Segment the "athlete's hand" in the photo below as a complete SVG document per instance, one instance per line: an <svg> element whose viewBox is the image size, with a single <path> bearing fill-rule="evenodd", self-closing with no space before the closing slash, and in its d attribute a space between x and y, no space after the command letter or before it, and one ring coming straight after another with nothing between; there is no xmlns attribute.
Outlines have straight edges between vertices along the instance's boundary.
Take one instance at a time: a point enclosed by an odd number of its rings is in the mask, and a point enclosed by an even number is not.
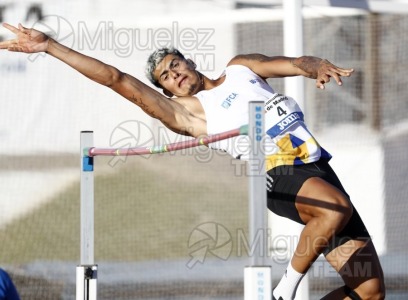
<svg viewBox="0 0 408 300"><path fill-rule="evenodd" d="M337 67L327 60L323 59L319 64L318 71L317 69L316 86L317 88L324 89L325 87L325 83L326 83L330 82L330 78L334 78L338 85L342 85L342 82L341 77L350 77L351 75L354 71L354 69L346 69Z"/></svg>
<svg viewBox="0 0 408 300"><path fill-rule="evenodd" d="M8 40L0 42L0 49L4 49L9 51L29 53L44 52L47 50L49 40L48 36L41 32L31 28L26 28L19 24L17 28L7 23L3 23L3 26L12 32L16 35L15 39Z"/></svg>

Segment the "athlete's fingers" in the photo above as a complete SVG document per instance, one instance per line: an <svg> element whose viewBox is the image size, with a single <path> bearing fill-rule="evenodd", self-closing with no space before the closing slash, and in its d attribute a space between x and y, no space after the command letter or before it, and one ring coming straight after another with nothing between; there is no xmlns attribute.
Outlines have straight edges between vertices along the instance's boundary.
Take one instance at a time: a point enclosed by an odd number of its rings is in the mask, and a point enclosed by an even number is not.
<svg viewBox="0 0 408 300"><path fill-rule="evenodd" d="M12 47L7 48L8 51L13 52L23 52L23 51L22 47L14 46Z"/></svg>
<svg viewBox="0 0 408 300"><path fill-rule="evenodd" d="M342 81L341 77L350 77L351 75L354 71L354 69L341 69L337 68L332 74L332 77L335 78L336 82L340 85L342 85Z"/></svg>
<svg viewBox="0 0 408 300"><path fill-rule="evenodd" d="M342 76L347 77L351 76L351 75L354 70L352 69L343 69L336 67L332 67L334 68L329 68L323 75L319 76L318 81L318 87L322 88L321 84L324 84L330 82L330 78L333 77L336 82L339 86L343 85L342 79L341 78Z"/></svg>
<svg viewBox="0 0 408 300"><path fill-rule="evenodd" d="M18 45L18 41L14 39L13 40L9 40L1 42L0 43L0 49L7 49L11 47L13 47L13 45Z"/></svg>
<svg viewBox="0 0 408 300"><path fill-rule="evenodd" d="M341 86L343 83L341 77L349 77L354 71L354 69L350 68L340 68L334 65L328 61L327 60L323 60L321 64L321 67L318 73L318 75L316 79L316 87L322 89L324 89L326 83L330 82L330 78L333 77L337 84Z"/></svg>
<svg viewBox="0 0 408 300"><path fill-rule="evenodd" d="M4 42L0 42L0 49L7 49L8 45L7 46L8 42L9 41L2 41Z"/></svg>
<svg viewBox="0 0 408 300"><path fill-rule="evenodd" d="M329 78L331 78L330 74L325 74L322 76L322 80L326 83L329 83L331 79Z"/></svg>
<svg viewBox="0 0 408 300"><path fill-rule="evenodd" d="M325 88L325 84L330 82L330 78L331 76L327 74L320 74L316 80L316 84L317 88L323 89Z"/></svg>
<svg viewBox="0 0 408 300"><path fill-rule="evenodd" d="M342 81L338 73L337 72L333 72L329 75L334 78L334 79L337 83L338 85L342 85Z"/></svg>
<svg viewBox="0 0 408 300"><path fill-rule="evenodd" d="M323 84L331 82L330 81L330 75L325 74L321 74L317 79L317 81Z"/></svg>
<svg viewBox="0 0 408 300"><path fill-rule="evenodd" d="M354 69L345 69L339 68L334 66L333 68L329 69L328 73L333 77L339 78L341 76L346 77L350 77L351 75L354 71ZM335 81L339 82L338 80Z"/></svg>
<svg viewBox="0 0 408 300"><path fill-rule="evenodd" d="M28 35L30 35L31 31L31 29L24 27L20 22L18 25L19 30L24 33Z"/></svg>
<svg viewBox="0 0 408 300"><path fill-rule="evenodd" d="M316 87L323 90L324 88L325 90L324 82L317 80L316 83Z"/></svg>
<svg viewBox="0 0 408 300"><path fill-rule="evenodd" d="M3 26L4 27L12 32L17 35L20 32L19 29L7 23L4 23L2 24Z"/></svg>
<svg viewBox="0 0 408 300"><path fill-rule="evenodd" d="M348 77L352 75L351 74L355 71L354 70L353 68L348 69L338 68L337 66L336 71L336 72L342 76Z"/></svg>

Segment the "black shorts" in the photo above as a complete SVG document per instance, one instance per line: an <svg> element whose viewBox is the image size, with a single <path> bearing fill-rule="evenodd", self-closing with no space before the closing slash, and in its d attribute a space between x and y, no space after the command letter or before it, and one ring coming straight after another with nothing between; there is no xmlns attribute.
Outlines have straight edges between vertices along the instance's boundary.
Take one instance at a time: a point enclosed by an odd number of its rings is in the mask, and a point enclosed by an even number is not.
<svg viewBox="0 0 408 300"><path fill-rule="evenodd" d="M280 166L272 169L267 172L268 189L267 194L267 206L271 211L280 216L288 218L296 222L305 225L301 219L295 205L296 196L305 181L312 177L319 177L337 188L345 194L349 199L349 195L346 192L337 176L329 164L327 160L322 159L317 162L303 165L285 166ZM370 236L360 216L353 205L353 213L347 225L334 237L325 254L329 253L333 249L350 240L359 239L369 240Z"/></svg>

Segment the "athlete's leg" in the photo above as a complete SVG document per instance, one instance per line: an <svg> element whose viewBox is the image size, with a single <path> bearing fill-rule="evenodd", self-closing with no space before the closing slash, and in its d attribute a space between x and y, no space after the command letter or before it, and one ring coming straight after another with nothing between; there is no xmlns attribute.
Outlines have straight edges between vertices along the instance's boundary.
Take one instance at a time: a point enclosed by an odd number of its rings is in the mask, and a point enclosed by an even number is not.
<svg viewBox="0 0 408 300"><path fill-rule="evenodd" d="M368 254L369 260L373 267L373 276L366 280L368 276L349 276L345 281L347 285L332 292L327 299L360 299L358 292L368 299L372 294L380 297L384 292L384 287L381 268L369 235L360 217L350 201L348 196L334 172L326 161L322 161L313 164L293 167L292 172L276 169L268 173L272 179L273 188L268 194L268 208L277 214L291 219L305 225L300 237L299 242L287 271L288 276L284 275L275 290L274 295L278 300L281 295L283 299L292 299L302 274L306 272L319 255L324 251L331 263L336 264L338 272L344 277L349 266L358 267L362 262L362 255L357 255L356 249L361 249L361 254ZM336 258L339 252L344 254L348 253L347 259L348 263L340 263ZM355 282L363 282L357 292ZM375 292L371 294L363 292L370 288Z"/></svg>
<svg viewBox="0 0 408 300"><path fill-rule="evenodd" d="M311 265L329 244L329 242L334 235L338 233L345 227L353 213L353 208L351 203L347 196L338 189L319 177L313 177L306 180L299 191L297 195L295 204L301 219L305 224L300 236L299 242L293 256L291 263L294 269L301 273L305 273Z"/></svg>
<svg viewBox="0 0 408 300"><path fill-rule="evenodd" d="M346 287L341 288L327 295L324 299L343 299L347 296L352 299L385 299L385 289L383 273L377 253L371 240L350 240L345 243L337 247L326 255L326 259L341 276L345 283Z"/></svg>
<svg viewBox="0 0 408 300"><path fill-rule="evenodd" d="M347 286L336 290L329 294L325 299L384 299L385 289L383 275L378 256L371 240L367 238L343 241L339 239L345 239L353 232L362 232L365 227L360 217L353 207L346 195L335 187L319 178L309 178L299 191L296 201L296 206L302 220L306 223L292 261L292 266L300 272L304 272L326 247L335 248L325 255L328 261L342 277ZM331 243L338 243L338 246Z"/></svg>
<svg viewBox="0 0 408 300"><path fill-rule="evenodd" d="M317 258L328 246L333 236L339 232L345 227L353 213L353 208L347 196L335 187L318 177L311 177L305 181L299 190L295 200L295 205L298 215L305 226L300 235L299 241L285 274L274 290L273 294L276 299L281 299L285 300L294 299L297 287L303 276Z"/></svg>

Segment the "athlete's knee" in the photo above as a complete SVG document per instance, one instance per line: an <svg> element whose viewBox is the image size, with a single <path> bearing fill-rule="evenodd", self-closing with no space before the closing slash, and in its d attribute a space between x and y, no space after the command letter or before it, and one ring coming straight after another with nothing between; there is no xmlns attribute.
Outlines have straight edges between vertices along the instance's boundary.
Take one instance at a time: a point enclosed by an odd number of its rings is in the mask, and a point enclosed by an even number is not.
<svg viewBox="0 0 408 300"><path fill-rule="evenodd" d="M332 200L332 207L328 207L326 210L325 208L323 217L330 223L334 230L338 233L347 225L353 214L353 207L347 199L343 198L341 199L336 199Z"/></svg>
<svg viewBox="0 0 408 300"><path fill-rule="evenodd" d="M357 299L357 300L361 299L366 300L380 300L385 299L385 290L384 285L380 280L376 279L372 279L365 282L360 285L354 290L349 289L347 290L351 293L347 294L352 300ZM352 297L354 296L355 298Z"/></svg>
<svg viewBox="0 0 408 300"><path fill-rule="evenodd" d="M321 200L298 200L297 206L298 212L302 215L308 216L312 219L317 217L321 217L326 218L329 220L335 219L346 223L351 217L353 213L353 206L345 196L341 195L330 195Z"/></svg>
<svg viewBox="0 0 408 300"><path fill-rule="evenodd" d="M351 299L352 300L362 300L362 299L358 293L346 285L347 286L344 286L343 290L345 295Z"/></svg>

